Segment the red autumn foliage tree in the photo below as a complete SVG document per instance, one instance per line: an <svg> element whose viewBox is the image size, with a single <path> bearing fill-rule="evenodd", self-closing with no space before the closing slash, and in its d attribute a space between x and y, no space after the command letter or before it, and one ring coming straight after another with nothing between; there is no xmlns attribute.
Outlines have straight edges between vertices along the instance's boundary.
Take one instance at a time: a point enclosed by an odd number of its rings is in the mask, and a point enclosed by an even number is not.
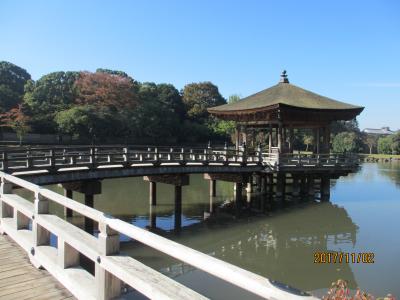
<svg viewBox="0 0 400 300"><path fill-rule="evenodd" d="M7 112L0 115L0 120L2 128L3 127L8 127L13 129L16 133L19 139L21 145L22 141L22 137L30 130L30 127L28 123L29 121L29 117L24 114L23 110L23 106L19 103L18 107L12 109Z"/></svg>
<svg viewBox="0 0 400 300"><path fill-rule="evenodd" d="M118 75L101 72L92 73L88 72L82 72L79 78L76 82L75 85L78 91L77 103L81 105L87 105L94 106L101 109L107 108L116 111L135 109L138 103L137 89L136 84L131 78Z"/></svg>

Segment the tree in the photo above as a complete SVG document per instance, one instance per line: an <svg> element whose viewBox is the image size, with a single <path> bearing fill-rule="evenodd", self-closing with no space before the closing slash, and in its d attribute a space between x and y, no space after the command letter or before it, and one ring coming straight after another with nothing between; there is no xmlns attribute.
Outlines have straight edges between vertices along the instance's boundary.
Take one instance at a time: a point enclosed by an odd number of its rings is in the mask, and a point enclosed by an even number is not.
<svg viewBox="0 0 400 300"><path fill-rule="evenodd" d="M24 96L24 102L26 106L28 115L31 116L33 129L37 132L47 133L51 133L56 131L57 126L55 122L55 116L58 112L69 108L75 103L76 93L75 82L79 76L79 72L56 72L45 75L35 82L31 80L27 82L25 88L26 92Z"/></svg>
<svg viewBox="0 0 400 300"><path fill-rule="evenodd" d="M310 145L314 143L314 137L311 135L304 135L303 138L303 142L306 146L306 150L307 152L309 148L309 144Z"/></svg>
<svg viewBox="0 0 400 300"><path fill-rule="evenodd" d="M400 133L398 133L394 135L384 136L379 138L378 141L378 153L383 154L396 154L400 153Z"/></svg>
<svg viewBox="0 0 400 300"><path fill-rule="evenodd" d="M186 111L185 106L183 102L182 97L177 89L171 84L158 84L157 87L157 96L159 100L160 101L165 105L166 109L170 110L176 114L180 120L183 120L186 116Z"/></svg>
<svg viewBox="0 0 400 300"><path fill-rule="evenodd" d="M354 132L358 134L360 133L358 122L356 118L348 121L336 121L332 122L331 127L331 132L334 136L335 135L341 132Z"/></svg>
<svg viewBox="0 0 400 300"><path fill-rule="evenodd" d="M25 70L9 62L1 61L0 64L0 113L3 113L9 110L18 106L22 101L23 96L24 92L24 86L28 80L32 79L31 78L30 74Z"/></svg>
<svg viewBox="0 0 400 300"><path fill-rule="evenodd" d="M358 152L360 148L360 142L359 138L356 133L352 132L341 132L334 137L332 145L333 147L333 151L338 153L351 152Z"/></svg>
<svg viewBox="0 0 400 300"><path fill-rule="evenodd" d="M19 139L19 144L22 145L22 139L25 134L29 132L30 128L29 123L28 125L29 118L23 112L22 106L20 103L17 108L14 108L9 111L5 113L0 115L1 125L1 126L8 127L14 130L16 133Z"/></svg>
<svg viewBox="0 0 400 300"><path fill-rule="evenodd" d="M92 73L88 72L81 72L78 80L76 81L75 86L77 90L77 103L83 105L92 105L100 109L106 108L115 112L128 109L133 109L138 103L137 87L135 86L134 81L130 78L112 74L101 72Z"/></svg>
<svg viewBox="0 0 400 300"><path fill-rule="evenodd" d="M97 70L96 68L96 73L103 73L107 74L120 76L125 78L129 78L129 79L133 80L128 74L122 71L114 70L99 68Z"/></svg>
<svg viewBox="0 0 400 300"><path fill-rule="evenodd" d="M364 137L364 143L368 146L369 150L369 154L372 154L374 146L375 148L377 147L378 137L379 136L368 134L367 133Z"/></svg>
<svg viewBox="0 0 400 300"><path fill-rule="evenodd" d="M221 120L216 118L210 115L208 123L208 127L216 134L221 138L225 138L225 139L229 137L230 141L234 143L235 141L235 133L236 123L233 121ZM234 94L228 97L228 103L235 103L239 101L240 101L240 96L236 94Z"/></svg>
<svg viewBox="0 0 400 300"><path fill-rule="evenodd" d="M224 104L227 102L221 95L218 90L218 87L210 82L201 82L199 83L192 83L185 86L182 93L182 98L187 110L188 117L193 120L200 122L205 122L209 115L207 111L207 108Z"/></svg>

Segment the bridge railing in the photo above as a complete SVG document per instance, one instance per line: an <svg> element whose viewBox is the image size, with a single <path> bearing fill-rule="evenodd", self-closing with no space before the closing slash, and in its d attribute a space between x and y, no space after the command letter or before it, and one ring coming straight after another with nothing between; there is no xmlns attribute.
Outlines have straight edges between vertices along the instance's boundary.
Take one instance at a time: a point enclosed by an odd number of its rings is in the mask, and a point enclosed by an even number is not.
<svg viewBox="0 0 400 300"><path fill-rule="evenodd" d="M99 147L83 146L82 147L54 148L41 148L17 150L9 150L0 152L0 162L1 170L6 171L10 170L17 171L41 169L53 170L63 168L76 168L83 167L91 169L100 166L130 167L136 165L181 165L194 164L207 165L211 164L234 165L247 165L262 164L271 168L284 167L304 167L308 166L331 167L350 166L357 165L359 161L358 156L350 153L340 154L316 154L294 153L281 153L276 149L270 152L264 152L259 148L254 150L244 149L237 150L224 147L190 148L186 147L179 147L129 146L125 147L115 146L103 146Z"/></svg>
<svg viewBox="0 0 400 300"><path fill-rule="evenodd" d="M130 286L147 297L161 299L206 299L205 297L150 268L131 257L119 254L120 233L148 246L250 292L268 299L316 299L309 295L289 288L283 288L283 284L276 285L270 280L190 248L118 219L108 216L97 210L17 177L0 172L1 183L0 192L0 231L9 235L28 252L33 263L45 268L79 299L109 299L120 296L123 284ZM63 219L51 214L49 210L49 202L57 203L97 222L99 231L97 236L91 235ZM84 255L95 264L94 274L89 273L80 266L79 259L80 255ZM34 194L33 203L15 194L14 187L20 187ZM56 239L55 248L50 242L52 235Z"/></svg>
<svg viewBox="0 0 400 300"><path fill-rule="evenodd" d="M134 164L151 164L155 165L164 164L178 164L182 165L191 164L260 164L262 160L261 156L257 153L250 154L245 151L241 150L228 149L227 147L215 148L157 147L138 147L134 146L124 147L104 147L85 147L51 148L42 148L18 150L8 150L0 153L0 160L2 171L14 170L63 168L78 167L82 167L95 168L99 166L114 165L130 166Z"/></svg>

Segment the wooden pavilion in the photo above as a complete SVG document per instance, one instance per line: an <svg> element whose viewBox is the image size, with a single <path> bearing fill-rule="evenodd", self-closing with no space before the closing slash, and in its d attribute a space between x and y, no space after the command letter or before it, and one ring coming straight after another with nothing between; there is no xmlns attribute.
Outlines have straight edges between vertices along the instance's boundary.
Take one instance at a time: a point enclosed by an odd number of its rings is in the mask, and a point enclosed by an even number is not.
<svg viewBox="0 0 400 300"><path fill-rule="evenodd" d="M293 135L294 129L307 128L312 129L314 134L314 153L329 153L330 137L330 125L333 121L344 120L351 120L361 113L364 107L357 106L328 98L290 84L286 72L282 71L280 82L278 84L252 95L235 102L207 109L210 113L221 119L228 120L232 120L237 123L236 132L236 144L237 150L240 144L247 144L247 132L257 130L266 130L268 133L268 146L269 152L274 149L280 153L289 153L293 152Z"/></svg>

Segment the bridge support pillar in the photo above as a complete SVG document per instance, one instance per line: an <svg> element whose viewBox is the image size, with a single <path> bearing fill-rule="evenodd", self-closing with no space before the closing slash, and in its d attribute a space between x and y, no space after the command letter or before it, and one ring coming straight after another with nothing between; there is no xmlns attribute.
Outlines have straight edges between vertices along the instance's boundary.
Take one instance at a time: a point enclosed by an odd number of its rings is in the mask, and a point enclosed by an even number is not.
<svg viewBox="0 0 400 300"><path fill-rule="evenodd" d="M300 192L301 188L300 183L300 179L298 175L296 175L292 174L292 196L294 200L298 200L298 199L300 196Z"/></svg>
<svg viewBox="0 0 400 300"><path fill-rule="evenodd" d="M179 230L181 228L182 210L182 186L176 185L175 188L175 207L174 222L175 230Z"/></svg>
<svg viewBox="0 0 400 300"><path fill-rule="evenodd" d="M235 204L237 209L241 209L242 207L242 199L243 187L243 183L241 182L236 182L234 183L235 191Z"/></svg>
<svg viewBox="0 0 400 300"><path fill-rule="evenodd" d="M325 201L329 200L330 196L330 178L327 176L322 176L321 178L320 185L321 197L321 201Z"/></svg>
<svg viewBox="0 0 400 300"><path fill-rule="evenodd" d="M157 182L151 181L149 183L149 202L151 206L153 206L157 205L156 188L157 188L156 183Z"/></svg>
<svg viewBox="0 0 400 300"><path fill-rule="evenodd" d="M248 194L252 193L252 178L253 180L252 176L250 176L246 185L246 191Z"/></svg>
<svg viewBox="0 0 400 300"><path fill-rule="evenodd" d="M63 182L62 187L66 190L70 190L72 195L72 191L78 192L84 194L84 204L92 208L94 207L94 195L101 194L101 181L95 180L90 180L88 181L84 181L64 183ZM92 234L94 229L94 222L92 219L85 217L84 220L84 227L86 232Z"/></svg>
<svg viewBox="0 0 400 300"><path fill-rule="evenodd" d="M64 187L64 196L68 198L73 199L73 191L70 189L65 189ZM68 218L68 217L72 217L73 215L73 211L70 209L66 207L64 207L64 216Z"/></svg>
<svg viewBox="0 0 400 300"><path fill-rule="evenodd" d="M84 225L85 231L89 233L93 233L94 227L94 222L92 219L85 217L84 221ZM92 194L85 194L84 197L84 201L85 205L90 207L93 208L94 206L94 195Z"/></svg>
<svg viewBox="0 0 400 300"><path fill-rule="evenodd" d="M275 192L276 199L280 201L283 200L285 193L285 188L286 174L282 173L278 173L277 175L276 190L276 194Z"/></svg>
<svg viewBox="0 0 400 300"><path fill-rule="evenodd" d="M183 174L173 174L169 175L158 175L144 176L143 180L155 183L161 183L170 184L175 186L175 197L174 201L175 205L174 216L174 220L175 230L179 231L181 227L182 209L182 186L189 185L189 175ZM151 190L150 193L151 195Z"/></svg>
<svg viewBox="0 0 400 300"><path fill-rule="evenodd" d="M149 225L148 225L151 229L155 229L157 224L156 223L157 217L156 213L155 208L154 206L150 205L149 210Z"/></svg>
<svg viewBox="0 0 400 300"><path fill-rule="evenodd" d="M209 189L210 195L211 197L215 197L216 195L216 180L210 180L209 183Z"/></svg>
<svg viewBox="0 0 400 300"><path fill-rule="evenodd" d="M256 187L258 192L261 192L262 188L262 176L261 174L257 174L256 177Z"/></svg>
<svg viewBox="0 0 400 300"><path fill-rule="evenodd" d="M302 175L300 178L300 194L302 198L306 196L308 193L307 185L306 176Z"/></svg>
<svg viewBox="0 0 400 300"><path fill-rule="evenodd" d="M313 199L315 195L315 189L314 185L315 185L314 177L311 175L310 174L307 178L307 184L308 196Z"/></svg>
<svg viewBox="0 0 400 300"><path fill-rule="evenodd" d="M267 176L264 174L262 175L260 175L261 182L260 186L262 194L263 193L267 192L266 191L267 180Z"/></svg>

